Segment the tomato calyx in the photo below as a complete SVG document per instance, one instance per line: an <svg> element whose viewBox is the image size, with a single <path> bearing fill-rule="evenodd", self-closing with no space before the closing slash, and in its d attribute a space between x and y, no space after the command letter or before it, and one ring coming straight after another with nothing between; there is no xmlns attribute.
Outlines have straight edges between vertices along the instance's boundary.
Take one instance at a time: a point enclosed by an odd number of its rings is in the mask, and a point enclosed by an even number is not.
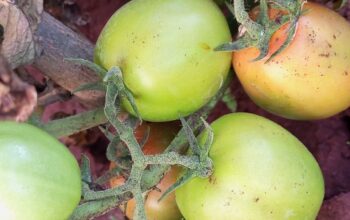
<svg viewBox="0 0 350 220"><path fill-rule="evenodd" d="M213 171L213 163L209 155L209 151L211 146L213 142L214 134L209 124L202 118L201 119L205 127L206 135L206 140L202 147L200 145L192 130L186 121L182 118L180 118L188 139L190 147L190 156L191 154L195 162L192 162L193 168L187 169L183 175L171 186L166 190L160 198L159 201L163 199L178 188L185 184L193 178L198 177L203 178L207 178L212 175Z"/></svg>
<svg viewBox="0 0 350 220"><path fill-rule="evenodd" d="M73 91L73 93L89 90L93 90L102 91L107 93L106 95L112 94L114 88L116 93L111 95L115 95L115 99L126 99L129 103L135 115L141 123L142 121L132 93L127 87L124 82L123 78L122 71L119 66L115 66L111 67L108 71L102 67L88 60L72 58L66 58L65 60L73 62L79 64L88 68L92 70L96 74L97 74L101 81L85 84L84 84ZM112 104L118 104L114 107L118 109L117 113L119 113L121 107L120 102L115 102ZM108 86L110 83L110 87Z"/></svg>
<svg viewBox="0 0 350 220"><path fill-rule="evenodd" d="M290 23L289 28L287 31L287 38L277 51L272 54L267 60L267 62L277 55L286 48L287 48L293 39L295 34L298 20L303 12L302 7L305 2L304 0L272 0L268 1L264 0L260 0L260 10L258 15L256 21L250 18L244 7L244 0L236 0L231 4L227 3L227 6L236 17L237 21L244 27L244 33L236 41L223 44L215 48L215 51L236 51L251 47L255 47L259 49L260 55L251 61L257 61L266 57L269 52L269 43L273 34L283 26L289 22ZM286 12L286 13L280 16L276 19L271 19L269 16L269 7L276 8Z"/></svg>

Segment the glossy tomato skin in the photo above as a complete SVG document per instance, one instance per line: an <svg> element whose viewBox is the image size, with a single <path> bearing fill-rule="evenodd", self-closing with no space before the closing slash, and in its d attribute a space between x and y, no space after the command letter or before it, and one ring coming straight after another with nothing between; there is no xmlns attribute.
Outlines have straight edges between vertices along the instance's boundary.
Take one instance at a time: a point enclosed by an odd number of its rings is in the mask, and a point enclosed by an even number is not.
<svg viewBox="0 0 350 220"><path fill-rule="evenodd" d="M342 17L335 12L320 5L313 3L307 3L303 6L307 11L300 17L294 39L288 47L269 62L265 63L266 59L252 63L252 60L257 57L259 52L256 48L249 48L233 53L233 65L238 77L246 92L255 103L266 110L277 115L290 119L305 120L312 120L326 118L334 115L344 110L350 106L350 45L348 41L350 38L350 24ZM278 49L285 38L286 25L275 33L270 42L270 54Z"/></svg>
<svg viewBox="0 0 350 220"><path fill-rule="evenodd" d="M13 122L0 122L0 215L0 219L13 220L64 220L68 218L79 203L81 194L81 180L79 167L74 157L65 146L45 132L33 126L26 124L20 124Z"/></svg>
<svg viewBox="0 0 350 220"><path fill-rule="evenodd" d="M324 194L324 182L319 166L311 154L300 141L283 128L271 121L262 117L247 113L234 113L222 117L211 124L214 134L214 141L210 150L210 156L213 161L214 169L213 175L206 179L195 178L176 191L176 200L179 207L186 220L193 220L197 219L206 220L218 219L223 220L239 219L250 220L271 220L292 219L315 220L322 202ZM204 141L203 135L200 141Z"/></svg>
<svg viewBox="0 0 350 220"><path fill-rule="evenodd" d="M182 216L177 206L175 199L175 194L173 193L160 202L157 201L163 193L173 184L176 182L178 176L181 171L180 167L173 166L170 171L166 173L161 182L157 185L157 189L150 191L146 198L145 205L146 215L148 220L181 220ZM162 153L176 135L180 125L176 123L145 123L136 129L135 137L140 141L149 127L150 129L149 138L143 148L144 155L152 155ZM133 217L135 206L135 200L127 201L126 208L123 206L121 207L125 214L131 220ZM122 184L126 181L121 177L111 179L110 183L111 187L114 187ZM111 163L111 167L115 167L115 165Z"/></svg>
<svg viewBox="0 0 350 220"><path fill-rule="evenodd" d="M214 2L210 0L135 0L129 2L116 12L110 19L100 35L95 48L95 62L108 69L114 66L120 66L123 72L124 81L135 97L137 106L142 118L147 121L168 121L177 119L181 116L186 116L197 110L209 101L212 96L218 91L226 77L230 66L231 53L216 52L212 49L223 43L231 40L229 28L224 16ZM129 104L124 100L123 104L128 111L133 113Z"/></svg>

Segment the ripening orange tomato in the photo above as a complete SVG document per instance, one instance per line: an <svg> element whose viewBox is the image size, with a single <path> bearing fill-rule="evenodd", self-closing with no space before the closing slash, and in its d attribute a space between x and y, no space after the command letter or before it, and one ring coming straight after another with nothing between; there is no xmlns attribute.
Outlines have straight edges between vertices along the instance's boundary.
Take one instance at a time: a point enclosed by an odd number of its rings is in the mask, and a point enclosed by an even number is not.
<svg viewBox="0 0 350 220"><path fill-rule="evenodd" d="M246 92L255 103L267 111L286 118L300 120L313 120L326 118L334 115L350 107L350 46L348 42L350 38L350 24L342 17L335 12L323 6L313 3L306 3L303 7L306 11L299 19L295 36L290 45L278 55L270 61L266 62L268 57L279 48L286 38L286 32L288 24L284 26L273 35L269 45L270 52L267 58L255 62L251 61L258 56L259 50L253 47L241 50L233 53L233 65L238 77ZM270 10L271 14L275 17L282 14Z"/></svg>

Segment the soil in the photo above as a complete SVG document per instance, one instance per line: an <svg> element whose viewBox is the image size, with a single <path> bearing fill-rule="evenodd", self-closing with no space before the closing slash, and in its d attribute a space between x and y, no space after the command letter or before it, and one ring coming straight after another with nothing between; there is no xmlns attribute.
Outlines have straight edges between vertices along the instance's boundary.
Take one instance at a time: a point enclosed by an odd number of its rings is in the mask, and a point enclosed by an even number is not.
<svg viewBox="0 0 350 220"><path fill-rule="evenodd" d="M257 107L247 96L244 92L237 79L235 79L232 85L232 93L236 98L238 105L238 111L250 112L267 117L278 123L287 129L301 140L309 149L317 159L323 172L326 184L326 192L325 201L318 217L319 220L350 220L350 109L334 117L324 120L309 122L287 120L272 115ZM93 42L95 42L101 30L108 19L113 13L117 9L127 1L123 0L45 0L45 6L46 10L75 30L81 32ZM97 129L93 129L63 140L78 157L82 153L87 154L91 158L93 171L95 175L101 174L106 168L108 164L104 154L107 142ZM74 99L67 102L57 103L47 108L45 113L46 121L50 118L57 117L67 114L74 114L84 109ZM219 116L229 112L227 108L223 103L219 103L215 110L211 115L209 120L213 120ZM114 216L118 219L124 219L118 210L117 210L97 219L109 219L108 216ZM350 21L350 5L348 4L339 12Z"/></svg>

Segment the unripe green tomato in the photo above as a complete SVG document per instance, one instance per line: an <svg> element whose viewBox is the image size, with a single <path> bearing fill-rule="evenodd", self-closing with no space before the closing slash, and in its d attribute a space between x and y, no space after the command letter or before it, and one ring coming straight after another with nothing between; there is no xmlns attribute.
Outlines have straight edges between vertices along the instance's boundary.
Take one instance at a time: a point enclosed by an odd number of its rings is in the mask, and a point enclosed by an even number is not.
<svg viewBox="0 0 350 220"><path fill-rule="evenodd" d="M231 54L223 52L216 52L212 49L223 43L232 40L229 28L224 16L215 3L210 0L133 0L126 4L113 15L107 23L98 39L95 50L95 62L108 70L113 66L119 66L122 70L125 83L134 96L140 114L143 119L149 121L168 121L177 119L181 116L186 116L196 111L210 100L220 88L227 75L230 66ZM124 99L123 104L127 111L133 114L130 104Z"/></svg>
<svg viewBox="0 0 350 220"><path fill-rule="evenodd" d="M186 220L211 220L215 219L222 220L280 220L284 219L307 220L315 220L324 196L324 181L320 168L312 155L302 143L285 129L269 120L253 114L243 113L235 113L224 116L212 123L214 134L214 141L210 150L210 157L213 161L214 173L208 178L194 178L176 191L176 200L179 208ZM200 140L203 144L206 135L202 135Z"/></svg>
<svg viewBox="0 0 350 220"><path fill-rule="evenodd" d="M0 122L0 219L7 220L67 220L80 201L81 193L81 185L80 170L76 160L66 147L50 135L35 127L27 124L20 124L13 122Z"/></svg>

